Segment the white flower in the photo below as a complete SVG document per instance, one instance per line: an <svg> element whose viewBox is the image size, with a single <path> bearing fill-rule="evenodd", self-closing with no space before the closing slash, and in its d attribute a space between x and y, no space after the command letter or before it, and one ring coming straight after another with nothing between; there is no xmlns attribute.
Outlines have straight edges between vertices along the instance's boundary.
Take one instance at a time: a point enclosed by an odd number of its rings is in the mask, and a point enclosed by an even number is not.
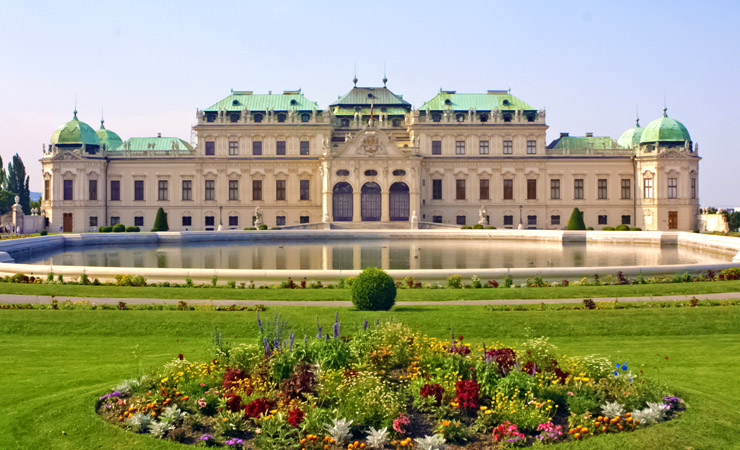
<svg viewBox="0 0 740 450"><path fill-rule="evenodd" d="M151 416L143 414L139 412L134 414L134 415L126 420L126 423L135 431L140 432L144 432L148 427L151 422Z"/></svg>
<svg viewBox="0 0 740 450"><path fill-rule="evenodd" d="M341 419L332 419L332 425L325 425L328 433L334 441L341 445L350 438L351 434L350 431L350 427L354 420L347 421L346 417Z"/></svg>
<svg viewBox="0 0 740 450"><path fill-rule="evenodd" d="M608 417L613 418L619 416L623 416L625 412L624 405L622 405L617 402L607 402L601 406L601 410L604 415Z"/></svg>
<svg viewBox="0 0 740 450"><path fill-rule="evenodd" d="M426 436L422 438L417 438L414 440L417 444L419 450L442 450L446 448L445 444L446 442L444 438L441 434L434 434L436 435Z"/></svg>
<svg viewBox="0 0 740 450"><path fill-rule="evenodd" d="M388 439L388 431L387 427L377 430L372 427L371 426L367 436L367 444L370 448L377 449L383 449Z"/></svg>
<svg viewBox="0 0 740 450"><path fill-rule="evenodd" d="M155 421L150 424L149 428L150 434L158 438L163 438L166 432L175 428L171 425L163 421L159 423Z"/></svg>

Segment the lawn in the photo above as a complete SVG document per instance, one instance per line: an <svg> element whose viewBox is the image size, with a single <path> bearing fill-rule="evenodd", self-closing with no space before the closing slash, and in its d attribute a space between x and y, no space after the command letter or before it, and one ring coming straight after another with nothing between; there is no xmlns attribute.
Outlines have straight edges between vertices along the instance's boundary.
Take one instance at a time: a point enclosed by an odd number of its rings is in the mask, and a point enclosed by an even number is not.
<svg viewBox="0 0 740 450"><path fill-rule="evenodd" d="M338 310L347 332L367 319L394 318L438 337L449 336L451 326L467 340L481 342L499 340L513 344L531 335L547 335L565 353L573 355L599 354L623 361L674 388L676 394L684 398L690 406L680 419L628 434L603 436L555 447L566 449L654 448L667 449L734 449L740 441L740 386L735 381L740 365L740 309L733 307L555 311L492 311L480 306L406 306L387 313L365 313L343 308L274 307L262 315L280 313L297 335L315 332L316 317L327 327ZM182 353L190 360L206 359L212 331L217 326L231 343L253 340L257 334L255 312L177 311L66 311L2 310L0 316L0 363L4 369L0 389L0 449L34 449L38 448L175 449L181 446L126 432L99 419L94 412L95 400L123 379L158 366Z"/></svg>
<svg viewBox="0 0 740 450"><path fill-rule="evenodd" d="M61 298L65 296L88 297L174 299L235 300L313 300L317 301L350 300L351 296L349 289L233 289L225 287L200 287L196 288L148 286L144 287L100 286L68 284L36 284L0 283L0 293L5 294L37 295L56 296ZM481 300L530 299L599 298L618 298L642 296L688 295L734 292L740 292L740 281L677 283L630 285L580 286L530 288L462 289L398 289L397 301Z"/></svg>

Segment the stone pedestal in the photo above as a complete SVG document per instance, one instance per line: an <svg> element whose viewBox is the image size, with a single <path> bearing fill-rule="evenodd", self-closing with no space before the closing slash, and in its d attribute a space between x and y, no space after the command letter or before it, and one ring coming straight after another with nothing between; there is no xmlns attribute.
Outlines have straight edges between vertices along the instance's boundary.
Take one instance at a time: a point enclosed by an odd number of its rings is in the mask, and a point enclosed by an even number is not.
<svg viewBox="0 0 740 450"><path fill-rule="evenodd" d="M24 232L23 228L24 220L24 213L22 207L19 203L19 197L15 195L15 203L12 207L13 232L16 232L20 234Z"/></svg>

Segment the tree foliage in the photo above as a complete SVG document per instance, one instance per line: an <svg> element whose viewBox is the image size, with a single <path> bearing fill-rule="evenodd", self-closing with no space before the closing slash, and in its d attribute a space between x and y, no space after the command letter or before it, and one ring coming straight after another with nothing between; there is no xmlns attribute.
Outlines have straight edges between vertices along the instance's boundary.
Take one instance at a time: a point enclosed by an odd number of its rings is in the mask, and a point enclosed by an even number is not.
<svg viewBox="0 0 740 450"><path fill-rule="evenodd" d="M740 211L736 211L732 213L726 211L722 211L723 215L724 215L728 225L729 231L733 232L737 232L740 227Z"/></svg>
<svg viewBox="0 0 740 450"><path fill-rule="evenodd" d="M30 199L29 178L26 174L26 170L21 158L17 153L8 164L7 174L5 175L6 179L6 189L14 195L19 196L19 203L22 207L25 214L30 214Z"/></svg>
<svg viewBox="0 0 740 450"><path fill-rule="evenodd" d="M586 230L586 228L583 217L583 213L577 208L574 209L569 219L567 229L570 230Z"/></svg>
<svg viewBox="0 0 740 450"><path fill-rule="evenodd" d="M153 227L151 231L153 232L164 231L168 231L169 229L168 225L167 216L162 207L160 207L157 212Z"/></svg>

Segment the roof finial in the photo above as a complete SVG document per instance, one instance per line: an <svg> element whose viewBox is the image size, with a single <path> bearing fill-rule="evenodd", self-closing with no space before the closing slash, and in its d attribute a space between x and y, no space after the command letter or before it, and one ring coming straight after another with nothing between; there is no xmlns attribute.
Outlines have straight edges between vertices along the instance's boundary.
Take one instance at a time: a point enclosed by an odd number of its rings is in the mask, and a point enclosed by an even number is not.
<svg viewBox="0 0 740 450"><path fill-rule="evenodd" d="M355 61L354 70L354 76L353 81L355 88L356 86L358 81L356 73L356 63Z"/></svg>
<svg viewBox="0 0 740 450"><path fill-rule="evenodd" d="M668 117L667 114L667 108L668 107L664 106L663 111L663 117Z"/></svg>
<svg viewBox="0 0 740 450"><path fill-rule="evenodd" d="M105 129L104 124L104 108L105 107L101 106L101 120L100 124L101 129Z"/></svg>
<svg viewBox="0 0 740 450"><path fill-rule="evenodd" d="M385 88L388 80L386 74L386 64L384 61L384 76L382 81L383 81L384 86Z"/></svg>
<svg viewBox="0 0 740 450"><path fill-rule="evenodd" d="M636 106L636 128L638 128L640 127L639 120L639 106Z"/></svg>
<svg viewBox="0 0 740 450"><path fill-rule="evenodd" d="M73 120L76 120L77 118L77 94L75 94L74 108L73 115L74 115Z"/></svg>

